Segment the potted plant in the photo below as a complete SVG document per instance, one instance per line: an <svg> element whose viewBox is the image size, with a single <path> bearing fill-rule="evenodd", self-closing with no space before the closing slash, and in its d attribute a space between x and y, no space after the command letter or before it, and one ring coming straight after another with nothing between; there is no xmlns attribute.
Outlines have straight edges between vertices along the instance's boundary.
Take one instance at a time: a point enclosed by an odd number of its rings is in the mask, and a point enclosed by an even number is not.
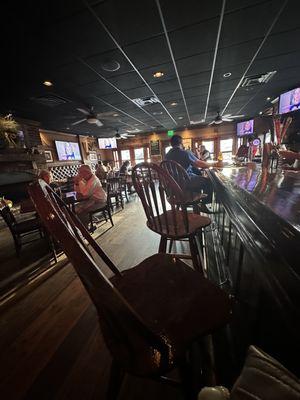
<svg viewBox="0 0 300 400"><path fill-rule="evenodd" d="M9 115L5 117L0 117L0 149L3 149L7 147L11 147L13 148L18 147L18 134L19 126L16 121L14 121L11 117L11 115Z"/></svg>

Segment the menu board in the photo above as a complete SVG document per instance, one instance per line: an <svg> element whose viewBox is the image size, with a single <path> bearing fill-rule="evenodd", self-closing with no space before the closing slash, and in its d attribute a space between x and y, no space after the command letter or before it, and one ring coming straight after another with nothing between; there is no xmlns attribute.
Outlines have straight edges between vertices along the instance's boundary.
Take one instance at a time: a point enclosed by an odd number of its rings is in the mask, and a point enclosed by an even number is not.
<svg viewBox="0 0 300 400"><path fill-rule="evenodd" d="M151 140L150 143L150 154L151 156L160 155L160 141L158 140Z"/></svg>

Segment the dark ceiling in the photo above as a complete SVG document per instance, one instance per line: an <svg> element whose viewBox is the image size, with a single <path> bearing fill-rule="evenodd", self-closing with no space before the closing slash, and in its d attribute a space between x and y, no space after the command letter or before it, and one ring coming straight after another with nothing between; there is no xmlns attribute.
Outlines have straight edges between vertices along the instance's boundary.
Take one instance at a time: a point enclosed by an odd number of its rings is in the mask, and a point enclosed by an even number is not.
<svg viewBox="0 0 300 400"><path fill-rule="evenodd" d="M201 121L205 116L208 124L218 112L253 116L268 107L267 97L275 98L280 92L294 87L300 83L300 8L298 0L271 0L267 1L249 0L213 0L209 1L191 0L102 0L44 0L36 1L12 2L2 13L1 23L5 30L1 64L4 68L0 92L2 113L12 111L15 115L40 121L44 128L101 136L112 136L118 128L120 132L136 129L144 131L172 129L191 125L191 121ZM102 128L84 122L75 126L70 125L84 116L76 109L91 107L98 113L106 113ZM278 71L268 83L245 89L239 86L243 77L266 73L272 71ZM131 99L156 95L161 102L140 108ZM62 104L49 106L38 102L37 98L51 95L63 98ZM117 61L120 65L119 71L111 72L104 71L103 64L109 61ZM155 79L152 74L161 70L165 76ZM42 83L45 79L53 82L53 87L45 87ZM229 72L231 76L224 79L223 74ZM221 33L217 44L217 36L219 28ZM179 103L172 107L171 102ZM224 15L221 8L225 5Z"/></svg>

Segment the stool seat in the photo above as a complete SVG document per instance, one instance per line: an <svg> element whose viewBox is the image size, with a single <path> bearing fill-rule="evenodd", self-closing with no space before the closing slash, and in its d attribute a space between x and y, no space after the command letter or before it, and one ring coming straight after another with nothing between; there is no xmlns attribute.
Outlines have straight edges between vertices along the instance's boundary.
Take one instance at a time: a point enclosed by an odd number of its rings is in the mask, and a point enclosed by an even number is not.
<svg viewBox="0 0 300 400"><path fill-rule="evenodd" d="M115 276L110 280L113 284L122 294L137 313L143 317L148 327L162 338L168 345L170 349L169 365L164 370L173 369L174 360L179 359L194 340L212 332L229 321L231 312L231 300L227 294L207 279L202 276L173 255L159 253L146 259L135 267L122 272L122 276ZM130 365L131 372L136 375L155 375L159 373L159 365L153 356L141 352L136 354Z"/></svg>
<svg viewBox="0 0 300 400"><path fill-rule="evenodd" d="M193 213L185 213L179 210L175 211L170 210L163 214L154 218L151 222L147 221L147 225L150 229L159 234L165 236L169 238L176 239L186 238L190 236L195 234L198 230L207 226L211 224L211 220L210 218ZM188 230L186 227L185 222L185 218L187 218L188 224ZM165 220L167 219L167 225ZM161 226L159 223L160 220Z"/></svg>

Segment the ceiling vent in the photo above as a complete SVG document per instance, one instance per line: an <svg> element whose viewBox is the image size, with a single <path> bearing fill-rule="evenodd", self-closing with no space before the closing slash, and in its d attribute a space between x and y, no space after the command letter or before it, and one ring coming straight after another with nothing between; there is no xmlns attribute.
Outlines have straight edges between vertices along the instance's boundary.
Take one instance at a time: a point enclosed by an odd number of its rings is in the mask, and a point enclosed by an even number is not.
<svg viewBox="0 0 300 400"><path fill-rule="evenodd" d="M148 96L148 97L132 99L133 102L137 105L141 107L144 107L153 104L160 103L159 99L155 96Z"/></svg>
<svg viewBox="0 0 300 400"><path fill-rule="evenodd" d="M57 106L62 105L68 102L67 100L59 96L51 94L43 96L45 95L35 97L30 99L38 103L52 108Z"/></svg>
<svg viewBox="0 0 300 400"><path fill-rule="evenodd" d="M260 85L269 82L271 78L275 75L277 71L273 71L263 74L261 74L245 77L241 85L241 87L248 87Z"/></svg>

